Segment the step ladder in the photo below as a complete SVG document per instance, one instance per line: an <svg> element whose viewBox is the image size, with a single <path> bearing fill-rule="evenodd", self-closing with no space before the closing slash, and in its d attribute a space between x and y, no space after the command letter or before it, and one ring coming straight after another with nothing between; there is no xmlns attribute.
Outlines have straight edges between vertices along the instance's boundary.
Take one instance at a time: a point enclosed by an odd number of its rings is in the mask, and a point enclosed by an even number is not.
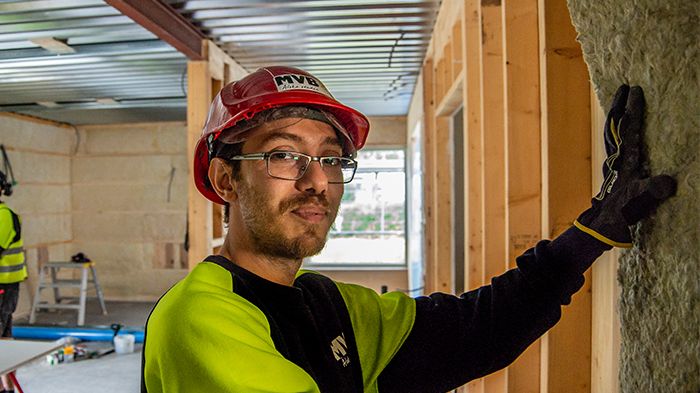
<svg viewBox="0 0 700 393"><path fill-rule="evenodd" d="M103 315L107 315L107 312L101 288L98 281L93 262L75 263L77 262L47 262L40 267L39 281L37 286L29 320L30 325L35 323L37 311L41 309L74 309L78 310L78 326L84 325L86 308L87 293L89 289L95 289L96 295L89 298L98 298L102 311ZM77 280L69 279L58 279L58 273L60 269L81 269L81 278ZM47 301L41 301L41 290L46 288L53 288L55 304ZM69 297L60 295L60 288L78 288L80 292L78 297L71 296ZM78 300L78 304L60 303L64 300Z"/></svg>

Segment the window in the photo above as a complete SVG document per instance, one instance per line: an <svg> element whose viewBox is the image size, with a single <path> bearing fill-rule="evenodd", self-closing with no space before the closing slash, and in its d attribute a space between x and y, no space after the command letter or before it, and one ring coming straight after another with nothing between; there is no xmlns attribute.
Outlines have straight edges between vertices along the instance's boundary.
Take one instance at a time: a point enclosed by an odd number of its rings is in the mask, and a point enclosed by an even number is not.
<svg viewBox="0 0 700 393"><path fill-rule="evenodd" d="M382 265L404 267L406 259L406 249L405 152L401 149L389 150L365 150L358 152L358 167L354 180L345 185L345 191L336 220L330 231L326 246L321 253L308 259L307 264L315 267L350 266L354 267Z"/></svg>

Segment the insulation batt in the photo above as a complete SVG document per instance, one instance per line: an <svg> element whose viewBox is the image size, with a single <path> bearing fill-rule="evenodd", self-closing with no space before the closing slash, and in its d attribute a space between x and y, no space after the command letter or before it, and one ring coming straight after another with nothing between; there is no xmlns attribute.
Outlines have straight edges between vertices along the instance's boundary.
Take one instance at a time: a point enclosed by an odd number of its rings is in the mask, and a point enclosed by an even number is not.
<svg viewBox="0 0 700 393"><path fill-rule="evenodd" d="M645 139L647 151L647 168L651 174L670 174L676 176L678 183L678 195L661 206L656 214L634 228L635 246L621 255L618 276L621 287L620 312L621 322L620 391L626 393L696 393L700 391L700 114L699 79L700 1L673 0L601 1L567 0L596 94L603 108L608 108L616 88L621 84L640 85L644 90L647 103Z"/></svg>

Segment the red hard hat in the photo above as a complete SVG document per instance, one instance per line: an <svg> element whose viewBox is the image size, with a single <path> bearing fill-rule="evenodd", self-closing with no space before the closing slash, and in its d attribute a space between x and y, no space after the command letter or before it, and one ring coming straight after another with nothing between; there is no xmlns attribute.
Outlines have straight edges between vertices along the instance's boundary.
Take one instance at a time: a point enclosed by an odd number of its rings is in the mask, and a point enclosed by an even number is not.
<svg viewBox="0 0 700 393"><path fill-rule="evenodd" d="M330 114L342 129L338 130L349 138L356 151L364 146L369 129L369 121L363 114L338 102L328 91L320 80L307 72L297 68L282 66L272 66L259 69L239 80L223 87L211 104L208 118L195 150L194 163L194 181L201 194L213 202L220 204L226 204L210 186L207 180L210 160L208 147L212 141L218 139L223 132L228 140L235 139L235 135L229 135L225 131L243 120L250 120L256 114L267 109L292 105L312 107Z"/></svg>

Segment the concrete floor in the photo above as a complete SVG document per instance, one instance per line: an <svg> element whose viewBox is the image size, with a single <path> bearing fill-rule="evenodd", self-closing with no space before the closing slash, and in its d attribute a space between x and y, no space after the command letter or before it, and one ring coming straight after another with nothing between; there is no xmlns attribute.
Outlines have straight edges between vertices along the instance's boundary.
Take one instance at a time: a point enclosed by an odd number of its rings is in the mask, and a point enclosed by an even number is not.
<svg viewBox="0 0 700 393"><path fill-rule="evenodd" d="M140 391L141 345L137 343L134 354L109 354L97 359L83 360L71 363L64 363L51 366L42 358L20 368L16 375L25 393L102 393L131 392L136 393ZM96 300L90 300L87 307L85 327L108 326L115 322L132 328L143 328L154 303L126 302L106 302L108 315L102 315L99 305ZM54 312L45 311L38 314L36 325L74 326L77 321L77 310L58 310ZM91 348L102 348L111 346L111 343L95 343L87 343ZM16 326L26 325L28 318L20 318L15 321Z"/></svg>
<svg viewBox="0 0 700 393"><path fill-rule="evenodd" d="M17 370L16 376L25 393L108 393L125 392L138 393L140 389L141 355L141 345L137 345L135 352L130 354L110 354L97 359L83 360L71 363L64 363L51 366L44 359L40 359Z"/></svg>
<svg viewBox="0 0 700 393"><path fill-rule="evenodd" d="M101 309L97 300L91 299L87 302L86 309L85 326L108 326L114 323L118 323L124 326L143 328L149 314L155 303L143 302L118 302L110 301L106 302L107 315L102 315ZM36 314L36 320L35 325L55 325L64 327L77 325L77 310L70 310L63 309L54 311L42 310ZM28 316L15 319L15 325L19 326L28 324Z"/></svg>

